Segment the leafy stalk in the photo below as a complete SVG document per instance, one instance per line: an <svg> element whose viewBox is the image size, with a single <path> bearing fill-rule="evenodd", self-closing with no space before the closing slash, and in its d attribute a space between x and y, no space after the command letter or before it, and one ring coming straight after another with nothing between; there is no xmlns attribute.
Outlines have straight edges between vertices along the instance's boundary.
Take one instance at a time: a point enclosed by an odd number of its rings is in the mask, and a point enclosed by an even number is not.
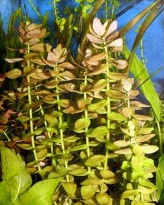
<svg viewBox="0 0 164 205"><path fill-rule="evenodd" d="M31 106L32 104L31 92L30 79L30 75L27 75L27 79L28 87L27 85L28 95L28 102L30 106L29 112L30 124L30 132L32 136L31 135L31 140L33 151L34 156L35 160L37 163L37 167L40 172L41 170L41 168L39 162L38 164L38 160L37 153L35 147L34 129L33 118L33 111ZM27 44L27 52L29 55L30 51L30 44ZM30 67L30 60L27 60L27 66Z"/></svg>

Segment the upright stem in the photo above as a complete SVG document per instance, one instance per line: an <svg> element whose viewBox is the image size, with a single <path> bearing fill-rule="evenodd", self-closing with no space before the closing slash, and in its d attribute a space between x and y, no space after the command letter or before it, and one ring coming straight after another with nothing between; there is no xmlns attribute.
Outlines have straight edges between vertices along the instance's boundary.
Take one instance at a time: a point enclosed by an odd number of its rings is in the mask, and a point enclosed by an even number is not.
<svg viewBox="0 0 164 205"><path fill-rule="evenodd" d="M90 147L89 142L89 138L86 134L86 138L87 152L87 157L90 157ZM85 108L85 119L88 119L88 112ZM85 75L85 79L84 84L87 85L87 75ZM85 91L84 95L84 99L87 100L87 94ZM85 128L85 132L87 135L88 129L88 127ZM88 167L88 171L90 174L91 170L91 167Z"/></svg>
<svg viewBox="0 0 164 205"><path fill-rule="evenodd" d="M33 112L31 104L32 105L31 90L30 81L30 77L28 74L27 78L28 88L27 86L28 92L28 102L30 106L29 112L30 122L30 130L31 136L32 134L31 140L33 151L34 157L36 162L38 162L37 151L36 153L35 146L34 132L33 119ZM30 53L30 46L28 43L27 48L27 53ZM37 167L40 172L41 170L41 168L39 163L37 163ZM30 62L31 61L27 60L27 66L30 67Z"/></svg>
<svg viewBox="0 0 164 205"><path fill-rule="evenodd" d="M54 163L53 156L54 151L53 147L53 143L50 147L51 152L52 164L54 164L53 161ZM44 116L45 113L43 108L41 104L40 107L40 111L42 116ZM47 135L50 140L51 138L51 134L48 130L47 132ZM46 128L48 127L48 124L46 120L44 120L45 129ZM38 95L37 98L38 102L40 99Z"/></svg>
<svg viewBox="0 0 164 205"><path fill-rule="evenodd" d="M106 45L106 43L104 40L104 49L106 54L106 58L105 56L106 60L107 69L106 76L107 83L106 90L109 91L110 89L110 82L107 76L108 76L109 70L109 63L108 58L109 60L108 53L108 49ZM109 121L108 116L106 116L107 122L107 127L108 131L106 135L106 142L109 142L110 140L110 119ZM107 103L108 101L107 108L107 115L111 112L110 99L111 98L107 96ZM108 150L106 147L106 160L104 164L104 170L107 170L108 162Z"/></svg>
<svg viewBox="0 0 164 205"><path fill-rule="evenodd" d="M63 117L61 116L58 117L59 121L59 127L58 125L59 129L59 133L61 141L61 147L63 155L67 154L66 153L64 141L64 132L62 128L63 121ZM62 111L61 108L61 107L58 102L60 101L60 94L58 89L56 85L56 91L57 97L56 97L58 105L58 111L62 112L60 111ZM67 160L64 160L64 164L66 169L68 169L68 164ZM68 183L69 181L69 175L66 175L66 179ZM53 69L57 70L58 68L56 63L56 67ZM56 81L58 81L57 77L56 76Z"/></svg>

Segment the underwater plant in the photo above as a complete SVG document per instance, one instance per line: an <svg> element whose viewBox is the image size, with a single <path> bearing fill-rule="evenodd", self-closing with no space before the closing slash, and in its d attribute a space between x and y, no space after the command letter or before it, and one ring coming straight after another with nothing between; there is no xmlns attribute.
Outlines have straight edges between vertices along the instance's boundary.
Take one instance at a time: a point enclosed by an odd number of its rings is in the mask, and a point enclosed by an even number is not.
<svg viewBox="0 0 164 205"><path fill-rule="evenodd" d="M131 53L127 48L123 40L123 35L133 26L136 19L128 24L119 32L117 28L117 20L111 19L101 20L94 15L105 1L96 1L90 15L84 19L76 52L72 53L69 49L75 33L77 32L73 24L73 16L71 15L67 18L63 28L56 23L57 33L57 40L56 45L48 43L48 36L51 32L42 24L36 24L27 18L15 29L19 40L18 55L13 58L7 56L5 60L14 66L11 70L6 70L4 74L8 80L17 80L17 87L11 90L5 90L1 96L1 123L0 131L2 179L0 183L0 189L5 191L0 197L2 204L26 205L59 204L77 205L90 204L104 205L151 204L156 204L159 200L163 188L156 184L156 172L158 176L158 182L163 182L162 175L163 159L162 157L158 166L151 155L159 151L158 144L153 141L157 136L154 124L154 119L159 120L160 110L158 106L159 98L147 73L140 60L134 55L135 49L144 32L142 27ZM154 3L138 17L137 22L150 10L156 8L156 3ZM139 98L140 88L150 104L142 103ZM149 113L143 114L143 109L149 109L151 104L154 116ZM149 91L150 85L156 101L155 106ZM40 181L32 181L36 175L40 175ZM94 1L85 1L89 4Z"/></svg>

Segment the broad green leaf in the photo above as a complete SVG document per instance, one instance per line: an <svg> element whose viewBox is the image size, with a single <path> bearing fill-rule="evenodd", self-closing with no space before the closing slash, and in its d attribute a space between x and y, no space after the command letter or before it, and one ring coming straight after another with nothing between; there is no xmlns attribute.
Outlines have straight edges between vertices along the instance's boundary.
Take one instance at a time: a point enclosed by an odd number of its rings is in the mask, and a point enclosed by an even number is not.
<svg viewBox="0 0 164 205"><path fill-rule="evenodd" d="M32 186L29 190L21 195L18 200L18 204L21 205L52 205L52 197L55 190L59 182L59 179L48 179L38 182Z"/></svg>
<svg viewBox="0 0 164 205"><path fill-rule="evenodd" d="M133 58L132 64L131 65L130 70L133 74L136 79L137 80L141 79L143 83L145 80L146 82L141 85L141 89L144 95L149 102L158 120L160 120L161 115L160 102L159 96L154 87L149 75L146 68L145 67L136 55ZM126 47L125 50L125 54L126 58L128 58L130 54L130 52ZM150 80L147 80L148 79Z"/></svg>
<svg viewBox="0 0 164 205"><path fill-rule="evenodd" d="M3 182L0 182L0 204L3 205L12 205L10 192L9 187L5 181L1 181Z"/></svg>
<svg viewBox="0 0 164 205"><path fill-rule="evenodd" d="M17 200L18 196L24 192L29 189L32 183L32 180L30 174L25 170L25 166L23 167L22 168L19 174L20 175L18 175L14 177L9 180L8 179L8 184L10 189L11 199L13 204L16 200Z"/></svg>
<svg viewBox="0 0 164 205"><path fill-rule="evenodd" d="M16 155L9 149L5 147L4 146L1 150L1 156L2 172L3 173L2 178L4 180L9 180L11 178L16 176L20 174L21 169L20 162Z"/></svg>
<svg viewBox="0 0 164 205"><path fill-rule="evenodd" d="M162 155L159 159L159 161L158 168L161 176L164 182L164 155Z"/></svg>
<svg viewBox="0 0 164 205"><path fill-rule="evenodd" d="M164 182L161 175L159 170L157 170L156 173L156 186L158 191L158 195L159 199L162 192L163 189L164 191Z"/></svg>
<svg viewBox="0 0 164 205"><path fill-rule="evenodd" d="M22 75L22 71L16 68L12 70L5 73L5 75L6 77L11 79L15 79L21 76Z"/></svg>

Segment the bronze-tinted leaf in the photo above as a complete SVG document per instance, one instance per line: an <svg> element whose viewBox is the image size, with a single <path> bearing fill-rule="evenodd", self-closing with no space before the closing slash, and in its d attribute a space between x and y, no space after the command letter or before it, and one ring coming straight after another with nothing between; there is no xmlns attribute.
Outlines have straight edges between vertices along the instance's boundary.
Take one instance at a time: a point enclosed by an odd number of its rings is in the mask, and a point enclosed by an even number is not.
<svg viewBox="0 0 164 205"><path fill-rule="evenodd" d="M24 55L24 58L27 60L31 60L37 58L38 58L39 54L38 53L34 53L30 52L32 53L28 53Z"/></svg>
<svg viewBox="0 0 164 205"><path fill-rule="evenodd" d="M90 89L90 91L100 91L104 88L106 87L107 83L108 82L104 79L100 79L102 80L99 80L92 85Z"/></svg>
<svg viewBox="0 0 164 205"><path fill-rule="evenodd" d="M78 107L81 109L85 109L90 103L91 105L91 100L93 99L88 98L86 99L82 99L77 101Z"/></svg>
<svg viewBox="0 0 164 205"><path fill-rule="evenodd" d="M16 68L16 69L11 70L5 73L5 75L6 77L11 79L15 79L21 76L22 75L22 71Z"/></svg>
<svg viewBox="0 0 164 205"><path fill-rule="evenodd" d="M130 118L133 113L133 110L130 108L126 107L122 109L122 115L126 118Z"/></svg>
<svg viewBox="0 0 164 205"><path fill-rule="evenodd" d="M124 98L125 95L123 95L125 94L118 90L110 90L106 92L106 95L109 97L113 98L120 99Z"/></svg>
<svg viewBox="0 0 164 205"><path fill-rule="evenodd" d="M46 52L44 51L49 52L50 51L52 46L48 44L40 43L36 44L35 44L31 46L30 45L30 50L42 52Z"/></svg>
<svg viewBox="0 0 164 205"><path fill-rule="evenodd" d="M124 39L121 38L117 39L107 45L109 47L121 47L123 44L123 40Z"/></svg>
<svg viewBox="0 0 164 205"><path fill-rule="evenodd" d="M152 119L152 117L144 115L134 114L131 115L136 119L139 120L143 121L141 120L146 121L151 121Z"/></svg>
<svg viewBox="0 0 164 205"><path fill-rule="evenodd" d="M110 79L115 80L118 81L116 80L121 80L127 78L127 77L124 73L120 73L111 72L107 73L107 77Z"/></svg>
<svg viewBox="0 0 164 205"><path fill-rule="evenodd" d="M88 73L88 76L97 75L102 74L100 73L105 73L108 67L106 64L100 64L102 65L98 66L98 68L95 68L92 72Z"/></svg>
<svg viewBox="0 0 164 205"><path fill-rule="evenodd" d="M75 68L71 63L67 62L64 62L58 65L59 69L60 67L63 68L71 69L75 69Z"/></svg>
<svg viewBox="0 0 164 205"><path fill-rule="evenodd" d="M15 58L11 59L7 58L3 58L9 63L13 63L18 62L24 60L24 58Z"/></svg>
<svg viewBox="0 0 164 205"><path fill-rule="evenodd" d="M132 152L130 148L126 148L128 149L124 149L116 150L115 153L118 154L126 154L124 155L128 154L132 154Z"/></svg>
<svg viewBox="0 0 164 205"><path fill-rule="evenodd" d="M114 142L115 145L119 147L126 147L130 145L132 143L129 141L122 140L118 140Z"/></svg>
<svg viewBox="0 0 164 205"><path fill-rule="evenodd" d="M144 153L147 154L151 154L159 150L159 149L160 148L155 145L150 145L146 144L141 146Z"/></svg>
<svg viewBox="0 0 164 205"><path fill-rule="evenodd" d="M71 101L67 99L59 99L61 100L57 102L58 105L64 108L66 108L70 106L71 105Z"/></svg>
<svg viewBox="0 0 164 205"><path fill-rule="evenodd" d="M87 34L87 37L89 40L90 41L93 43L98 43L99 44L103 43L103 40L91 34Z"/></svg>

